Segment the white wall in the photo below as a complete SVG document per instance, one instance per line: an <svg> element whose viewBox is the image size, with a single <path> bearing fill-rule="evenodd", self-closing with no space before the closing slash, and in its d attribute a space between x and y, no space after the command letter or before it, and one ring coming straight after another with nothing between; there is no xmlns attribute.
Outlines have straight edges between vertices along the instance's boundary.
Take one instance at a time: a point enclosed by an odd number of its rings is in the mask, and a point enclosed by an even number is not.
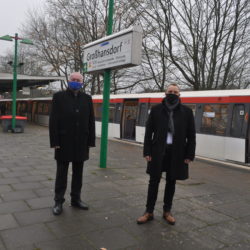
<svg viewBox="0 0 250 250"><path fill-rule="evenodd" d="M244 163L245 161L245 139L227 137L208 135L201 134L197 134L196 136L197 140L196 151L196 155L214 159L223 160L230 160L242 162Z"/></svg>
<svg viewBox="0 0 250 250"><path fill-rule="evenodd" d="M120 124L117 124L109 123L108 128L108 137L111 138L115 138L113 137L120 138ZM100 137L101 135L101 130L102 122L98 121L95 122L96 126L96 136Z"/></svg>

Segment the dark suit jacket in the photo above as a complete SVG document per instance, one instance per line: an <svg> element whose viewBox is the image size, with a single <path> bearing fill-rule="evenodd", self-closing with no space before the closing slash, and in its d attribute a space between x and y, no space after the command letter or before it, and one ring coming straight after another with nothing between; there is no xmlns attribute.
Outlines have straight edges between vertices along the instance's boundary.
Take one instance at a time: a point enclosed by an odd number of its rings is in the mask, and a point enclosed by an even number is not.
<svg viewBox="0 0 250 250"><path fill-rule="evenodd" d="M188 165L184 163L184 160L187 159L193 160L195 155L196 138L195 133L195 127L193 114L191 109L185 105L179 104L174 111L173 117L174 121L175 133L173 137L172 151L171 160L167 168L171 172L169 173L172 179L183 180L188 178ZM166 145L166 141L168 129L168 124L169 116L165 105L162 103L152 107L148 120L146 124L146 129L144 141L144 156L152 156L152 161L148 163L147 172L149 174L155 175L159 177L161 175L163 158L165 153Z"/></svg>
<svg viewBox="0 0 250 250"><path fill-rule="evenodd" d="M79 91L76 97L72 90L68 90L59 92L53 95L52 106L49 122L50 142L51 147L60 146L60 149L55 149L55 159L62 161L86 161L89 157L89 147L95 147L95 124L93 108L92 97L88 95Z"/></svg>

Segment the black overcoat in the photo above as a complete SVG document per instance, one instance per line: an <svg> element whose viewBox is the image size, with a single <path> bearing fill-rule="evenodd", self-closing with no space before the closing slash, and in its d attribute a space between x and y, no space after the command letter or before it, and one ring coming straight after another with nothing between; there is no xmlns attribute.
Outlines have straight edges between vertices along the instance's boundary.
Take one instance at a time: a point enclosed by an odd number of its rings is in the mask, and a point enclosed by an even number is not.
<svg viewBox="0 0 250 250"><path fill-rule="evenodd" d="M53 97L51 110L49 122L50 142L50 147L60 146L60 148L55 150L55 159L61 161L86 161L89 157L89 147L95 147L95 122L94 118L93 105L91 96L81 92L78 92L75 96L75 93L69 89L55 93Z"/></svg>
<svg viewBox="0 0 250 250"><path fill-rule="evenodd" d="M170 164L167 168L172 179L180 180L184 180L188 178L188 164L183 163L185 159L193 160L195 156L195 150L196 142L194 118L192 110L188 107L180 103L175 109L173 116L175 131L173 138L171 162L167 163ZM166 141L168 129L168 123L169 117L166 106L165 107L164 102L153 107L152 108L146 124L146 129L144 141L144 148L143 152L144 156L151 156L152 158L151 162L148 162L147 171L148 174L157 176L161 176L162 170L162 163L166 148Z"/></svg>

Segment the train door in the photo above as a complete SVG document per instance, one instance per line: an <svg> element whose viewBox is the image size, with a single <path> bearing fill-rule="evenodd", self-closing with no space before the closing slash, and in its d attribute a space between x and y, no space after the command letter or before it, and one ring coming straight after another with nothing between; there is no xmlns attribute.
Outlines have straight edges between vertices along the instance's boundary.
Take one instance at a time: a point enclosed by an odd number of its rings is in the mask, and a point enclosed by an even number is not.
<svg viewBox="0 0 250 250"><path fill-rule="evenodd" d="M247 150L246 159L246 163L250 163L250 123L248 119L248 125L247 140Z"/></svg>
<svg viewBox="0 0 250 250"><path fill-rule="evenodd" d="M135 140L135 139L136 119L138 110L138 100L124 100L123 111L121 122L121 134L123 139Z"/></svg>
<svg viewBox="0 0 250 250"><path fill-rule="evenodd" d="M245 116L245 120L247 124L247 138L246 143L247 141L246 150L246 163L250 163L250 121L249 117L250 113L250 104L249 107L247 108L249 108L248 112L246 112Z"/></svg>
<svg viewBox="0 0 250 250"><path fill-rule="evenodd" d="M245 158L246 162L249 162L250 158L250 147L249 140L250 136L249 125L247 108L245 104L235 104L233 105L232 114L232 119L230 129L230 135L231 137L240 138L246 142L245 145L245 150L243 149L241 149L245 151Z"/></svg>
<svg viewBox="0 0 250 250"><path fill-rule="evenodd" d="M240 138L242 137L244 133L243 129L245 113L246 113L245 106L244 104L234 104L233 108L233 112L231 125L231 129L230 134L231 136Z"/></svg>

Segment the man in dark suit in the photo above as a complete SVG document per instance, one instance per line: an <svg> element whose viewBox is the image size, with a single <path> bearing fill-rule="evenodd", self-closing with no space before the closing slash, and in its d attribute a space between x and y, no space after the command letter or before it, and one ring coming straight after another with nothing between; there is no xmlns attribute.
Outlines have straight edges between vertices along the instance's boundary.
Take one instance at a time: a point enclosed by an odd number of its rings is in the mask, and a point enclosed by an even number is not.
<svg viewBox="0 0 250 250"><path fill-rule="evenodd" d="M144 141L144 156L148 164L147 168L147 172L150 176L145 214L137 219L137 223L140 224L146 223L154 218L153 211L157 199L159 183L160 183L162 172L166 172L166 183L164 196L163 217L169 224L174 225L175 223L175 219L171 213L172 203L175 191L176 180L184 180L188 178L188 164L194 159L195 153L196 138L195 133L195 127L193 114L191 109L186 106L181 104L179 96L180 96L180 90L177 84L170 84L166 90L166 95L161 104L154 106L151 111L146 125L146 129Z"/></svg>
<svg viewBox="0 0 250 250"><path fill-rule="evenodd" d="M53 215L61 215L63 208L62 204L65 200L64 197L67 185L67 178L69 163L72 162L71 200L71 205L80 209L88 210L88 205L81 201L82 175L84 161L89 158L89 147L95 147L95 124L92 99L90 96L80 91L83 83L83 77L79 72L75 72L70 75L67 90L58 92L53 97L49 123L50 141L51 148L55 148L55 158L57 162L57 166L55 186L55 204L53 208Z"/></svg>

